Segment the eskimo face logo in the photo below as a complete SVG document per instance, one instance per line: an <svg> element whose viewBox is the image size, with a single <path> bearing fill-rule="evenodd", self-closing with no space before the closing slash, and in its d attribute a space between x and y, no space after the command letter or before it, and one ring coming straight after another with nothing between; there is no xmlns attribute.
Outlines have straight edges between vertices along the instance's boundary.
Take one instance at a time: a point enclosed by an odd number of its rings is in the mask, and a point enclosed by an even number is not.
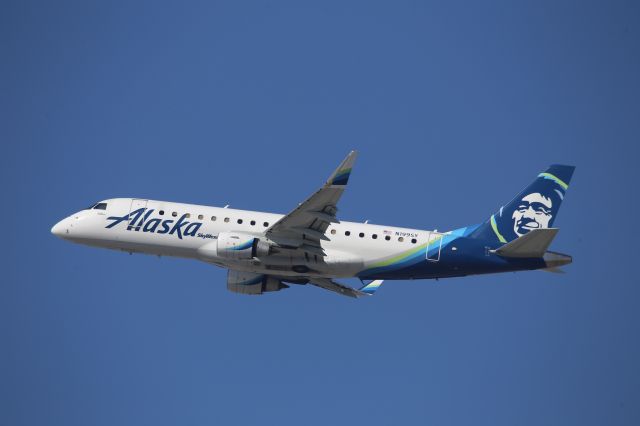
<svg viewBox="0 0 640 426"><path fill-rule="evenodd" d="M123 222L127 222L126 231L148 232L162 234L176 235L180 240L185 236L190 236L195 237L202 224L201 222L191 222L184 220L188 217L185 213L176 221L172 219L150 218L155 209L140 208L124 216L111 216L106 219L113 222L105 227L110 229Z"/></svg>
<svg viewBox="0 0 640 426"><path fill-rule="evenodd" d="M552 217L552 201L550 197L547 197L540 193L532 193L523 197L516 207L512 215L514 232L518 237L523 235L534 229L548 228Z"/></svg>

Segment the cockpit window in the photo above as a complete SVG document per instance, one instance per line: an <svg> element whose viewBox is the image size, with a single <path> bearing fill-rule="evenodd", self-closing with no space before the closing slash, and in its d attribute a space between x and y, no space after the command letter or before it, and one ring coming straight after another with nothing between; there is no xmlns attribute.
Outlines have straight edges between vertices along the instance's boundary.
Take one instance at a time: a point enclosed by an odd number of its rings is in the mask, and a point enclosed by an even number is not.
<svg viewBox="0 0 640 426"><path fill-rule="evenodd" d="M107 206L107 203L103 203L103 202L101 203L95 203L88 207L83 210L87 210L96 209L99 210L106 210Z"/></svg>

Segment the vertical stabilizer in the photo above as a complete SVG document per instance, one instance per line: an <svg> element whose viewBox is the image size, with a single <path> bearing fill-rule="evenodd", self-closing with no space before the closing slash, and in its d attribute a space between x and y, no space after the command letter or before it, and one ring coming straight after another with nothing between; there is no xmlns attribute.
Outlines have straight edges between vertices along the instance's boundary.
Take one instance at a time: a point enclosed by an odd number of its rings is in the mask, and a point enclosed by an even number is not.
<svg viewBox="0 0 640 426"><path fill-rule="evenodd" d="M564 198L574 171L575 167L566 165L552 165L545 171L539 174L535 180L522 191L510 202L501 208L474 231L471 237L489 240L498 243L507 243L528 233L533 230L551 228L557 216L561 204Z"/></svg>

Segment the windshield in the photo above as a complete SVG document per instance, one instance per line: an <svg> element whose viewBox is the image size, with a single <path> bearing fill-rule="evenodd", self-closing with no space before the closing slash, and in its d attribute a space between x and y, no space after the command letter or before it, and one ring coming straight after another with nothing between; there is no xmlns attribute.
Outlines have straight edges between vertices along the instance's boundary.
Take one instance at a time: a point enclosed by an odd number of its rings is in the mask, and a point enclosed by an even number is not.
<svg viewBox="0 0 640 426"><path fill-rule="evenodd" d="M83 209L84 210L89 210L93 209L100 210L106 210L107 208L107 203L101 202L97 203L95 203L88 207Z"/></svg>

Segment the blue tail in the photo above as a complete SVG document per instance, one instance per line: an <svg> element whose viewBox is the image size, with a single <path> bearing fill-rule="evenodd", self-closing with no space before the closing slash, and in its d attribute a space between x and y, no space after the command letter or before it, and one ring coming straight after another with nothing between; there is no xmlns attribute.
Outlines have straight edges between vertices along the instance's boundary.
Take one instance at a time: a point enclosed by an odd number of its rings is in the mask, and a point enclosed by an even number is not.
<svg viewBox="0 0 640 426"><path fill-rule="evenodd" d="M507 243L525 234L534 229L550 228L553 224L565 195L575 168L574 166L560 165L552 165L544 172L539 174L535 180L506 205L502 207L485 222L478 227L469 237L483 239L500 243Z"/></svg>

